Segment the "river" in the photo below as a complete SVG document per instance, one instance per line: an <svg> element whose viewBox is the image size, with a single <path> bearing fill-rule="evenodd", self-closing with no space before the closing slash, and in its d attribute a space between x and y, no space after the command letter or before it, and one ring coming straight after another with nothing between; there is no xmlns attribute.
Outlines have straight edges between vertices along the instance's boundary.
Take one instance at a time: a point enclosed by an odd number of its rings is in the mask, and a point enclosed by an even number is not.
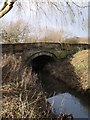
<svg viewBox="0 0 90 120"><path fill-rule="evenodd" d="M90 115L90 106L88 106L88 103L83 104L84 100L83 102L84 99L81 99L67 92L66 92L62 94L58 94L53 97L48 98L48 101L51 105L53 103L52 111L54 111L55 110L57 115L61 114L59 113L72 114L74 118L88 118Z"/></svg>
<svg viewBox="0 0 90 120"><path fill-rule="evenodd" d="M67 85L61 82L56 80L51 76L50 76L48 72L44 71L46 72L42 72L40 75L40 78L42 82L42 86L44 90L44 91L48 93L48 97L47 99L49 103L50 103L52 107L52 111L56 113L57 115L61 114L59 113L72 114L74 118L86 118L90 117L90 101L89 103L90 99L89 100L88 96L84 95L80 95L82 94L78 93L75 91L68 88L67 89Z"/></svg>

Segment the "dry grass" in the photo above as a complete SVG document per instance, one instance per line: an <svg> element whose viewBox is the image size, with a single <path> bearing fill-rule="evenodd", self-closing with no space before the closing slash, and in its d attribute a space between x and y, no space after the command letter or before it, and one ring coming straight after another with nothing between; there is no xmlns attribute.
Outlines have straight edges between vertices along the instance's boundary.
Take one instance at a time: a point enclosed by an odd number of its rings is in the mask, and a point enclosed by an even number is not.
<svg viewBox="0 0 90 120"><path fill-rule="evenodd" d="M80 77L80 81L79 81L81 85L81 87L84 88L82 89L86 91L86 90L90 89L89 87L90 85L89 86L88 75L88 50L83 50L81 51L80 51L74 55L71 61L71 64L75 67L75 71L78 76Z"/></svg>
<svg viewBox="0 0 90 120"><path fill-rule="evenodd" d="M83 50L81 51L80 51L75 54L70 58L68 60L68 58L62 61L59 61L55 63L51 64L48 65L46 69L49 70L50 74L56 79L59 81L61 81L65 83L68 87L76 90L77 91L82 92L80 93L85 93L89 92L90 88L89 82L88 79L88 50Z"/></svg>
<svg viewBox="0 0 90 120"><path fill-rule="evenodd" d="M25 42L28 43L40 43L41 42L46 43L44 42L49 43L65 43L78 44L89 44L89 42L88 38L69 38L65 39L61 37L63 36L59 35L60 36L56 35L60 33L55 34L57 33L52 33L54 34L51 34L41 39L40 39L36 37L36 39L33 35L30 39L30 41Z"/></svg>
<svg viewBox="0 0 90 120"><path fill-rule="evenodd" d="M64 40L65 43L70 43L75 44L73 43L78 43L81 44L79 43L84 44L89 44L89 42L88 38L81 38L77 37L75 38L69 38Z"/></svg>
<svg viewBox="0 0 90 120"><path fill-rule="evenodd" d="M39 119L39 118L42 119L48 118L49 119L56 118L60 120L66 120L69 118L72 120L74 120L73 119L72 115L66 115L62 113L61 115L57 117L54 113L51 112L51 106L48 104L46 96L47 96L45 92L44 94L41 84L41 83L38 79L38 78L37 74L33 73L32 74L32 69L30 66L29 68L23 65L22 59L21 55L20 57L16 57L16 56L12 54L8 55L7 56L6 54L2 56L2 87L0 90L2 93L2 109L0 113L0 116L5 119L7 118L12 119L12 118L15 119L25 118L26 119L30 118Z"/></svg>
<svg viewBox="0 0 90 120"><path fill-rule="evenodd" d="M47 118L51 116L52 116L50 108L47 104L46 97L46 96L43 92L42 88L39 81L38 80L37 74L32 73L32 69L30 68L25 67L22 63L22 59L23 58L19 57L17 59L15 55L3 55L2 60L2 90L1 88L2 96L2 110L0 114L3 118L41 118L45 117Z"/></svg>

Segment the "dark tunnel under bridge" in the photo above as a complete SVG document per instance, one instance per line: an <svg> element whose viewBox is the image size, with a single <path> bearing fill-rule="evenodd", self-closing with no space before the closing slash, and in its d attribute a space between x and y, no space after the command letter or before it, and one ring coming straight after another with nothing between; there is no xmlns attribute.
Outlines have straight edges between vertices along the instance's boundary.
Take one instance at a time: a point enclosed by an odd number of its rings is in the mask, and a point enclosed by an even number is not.
<svg viewBox="0 0 90 120"><path fill-rule="evenodd" d="M32 70L36 72L38 72L42 71L45 66L46 65L51 62L54 62L56 58L57 58L55 54L49 52L45 52L41 51L43 52L38 52L34 54L30 57L31 60L30 61L31 67L32 65Z"/></svg>

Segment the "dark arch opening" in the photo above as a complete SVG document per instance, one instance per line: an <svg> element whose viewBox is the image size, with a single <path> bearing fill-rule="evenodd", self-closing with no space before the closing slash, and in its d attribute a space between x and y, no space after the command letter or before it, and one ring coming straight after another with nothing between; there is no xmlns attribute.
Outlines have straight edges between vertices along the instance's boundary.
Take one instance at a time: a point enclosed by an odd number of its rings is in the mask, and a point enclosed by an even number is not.
<svg viewBox="0 0 90 120"><path fill-rule="evenodd" d="M55 61L54 57L53 57L46 55L43 55L39 56L35 57L37 58L32 59L31 63L32 67L32 69L34 72L38 72L37 73L42 71L43 69L48 63L53 62Z"/></svg>

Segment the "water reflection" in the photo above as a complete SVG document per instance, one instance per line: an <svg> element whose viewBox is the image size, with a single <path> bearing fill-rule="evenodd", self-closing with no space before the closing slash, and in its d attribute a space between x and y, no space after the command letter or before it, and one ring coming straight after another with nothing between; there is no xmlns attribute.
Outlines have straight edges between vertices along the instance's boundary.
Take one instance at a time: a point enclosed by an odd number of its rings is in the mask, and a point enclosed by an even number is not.
<svg viewBox="0 0 90 120"><path fill-rule="evenodd" d="M89 113L90 109L90 106L88 109L87 105L88 107L88 102L86 106L85 106L81 103L79 98L76 97L69 93L62 93L64 94L59 94L53 97L49 98L48 97L48 101L50 104L54 103L52 109L53 112L55 108L55 110L57 115L58 115L62 112L67 114L71 114L72 113L74 118L88 118L88 114L90 117L90 111Z"/></svg>

